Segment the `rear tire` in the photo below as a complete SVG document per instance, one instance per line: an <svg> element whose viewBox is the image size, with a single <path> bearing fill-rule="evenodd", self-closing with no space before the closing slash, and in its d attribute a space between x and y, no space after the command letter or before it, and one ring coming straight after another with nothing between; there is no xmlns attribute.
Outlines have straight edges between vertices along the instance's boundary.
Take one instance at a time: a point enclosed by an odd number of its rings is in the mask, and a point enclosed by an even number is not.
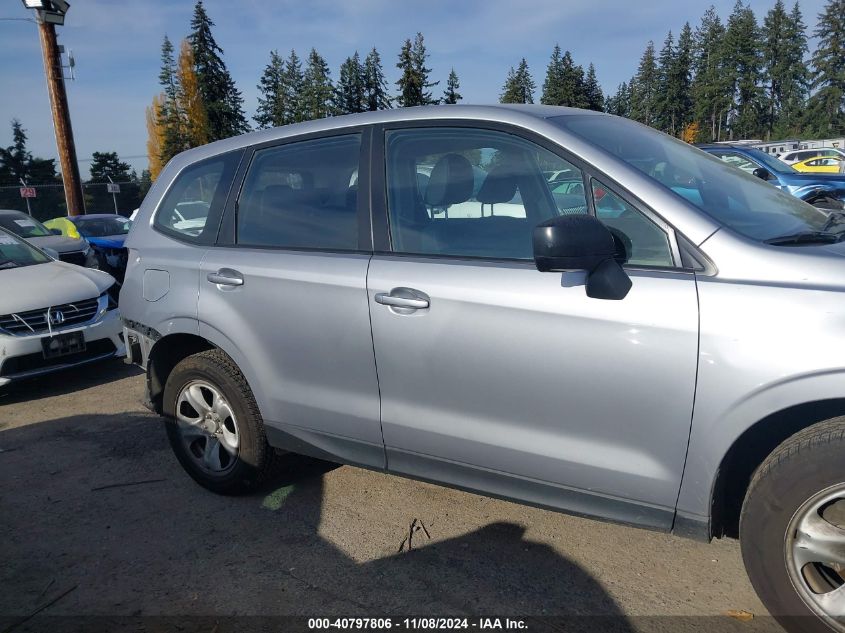
<svg viewBox="0 0 845 633"><path fill-rule="evenodd" d="M755 472L745 498L740 519L740 537L743 559L752 584L766 607L789 632L813 633L845 631L845 473L841 467L845 451L845 417L838 417L809 427L793 435L776 448Z"/></svg>
<svg viewBox="0 0 845 633"><path fill-rule="evenodd" d="M181 465L197 483L218 494L234 495L248 493L262 484L275 468L276 452L267 442L262 418L249 385L231 358L218 348L189 356L177 364L169 375L163 394L163 410L168 438L175 454Z"/></svg>

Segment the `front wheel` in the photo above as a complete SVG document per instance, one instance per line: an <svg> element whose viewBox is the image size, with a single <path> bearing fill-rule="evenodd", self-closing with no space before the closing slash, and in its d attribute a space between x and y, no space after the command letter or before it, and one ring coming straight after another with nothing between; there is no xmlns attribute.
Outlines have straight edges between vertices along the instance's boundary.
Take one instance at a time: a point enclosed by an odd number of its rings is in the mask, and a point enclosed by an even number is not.
<svg viewBox="0 0 845 633"><path fill-rule="evenodd" d="M764 604L788 631L810 633L836 631L845 633L845 473L842 462L845 451L845 416L816 424L795 434L780 445L755 472L744 502L740 522L740 538L743 558L751 581Z"/></svg>
<svg viewBox="0 0 845 633"><path fill-rule="evenodd" d="M194 480L211 491L222 494L241 494L253 490L263 482L274 466L275 451L268 445L261 416L251 390L235 364L223 351L215 349L192 355L179 362L172 371L165 386L163 403L167 434L174 453L182 466Z"/></svg>

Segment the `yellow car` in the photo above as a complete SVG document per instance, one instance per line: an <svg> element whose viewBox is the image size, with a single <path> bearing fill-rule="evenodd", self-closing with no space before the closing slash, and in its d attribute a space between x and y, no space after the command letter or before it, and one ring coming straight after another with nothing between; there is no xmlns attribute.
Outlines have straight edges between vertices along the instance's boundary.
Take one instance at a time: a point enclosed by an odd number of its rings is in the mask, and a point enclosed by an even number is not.
<svg viewBox="0 0 845 633"><path fill-rule="evenodd" d="M827 157L821 157L802 161L792 164L792 167L797 170L803 172L828 173L839 173L842 161L835 158Z"/></svg>
<svg viewBox="0 0 845 633"><path fill-rule="evenodd" d="M75 224L66 217L58 217L43 223L47 228L60 230L62 235L75 238L82 238Z"/></svg>

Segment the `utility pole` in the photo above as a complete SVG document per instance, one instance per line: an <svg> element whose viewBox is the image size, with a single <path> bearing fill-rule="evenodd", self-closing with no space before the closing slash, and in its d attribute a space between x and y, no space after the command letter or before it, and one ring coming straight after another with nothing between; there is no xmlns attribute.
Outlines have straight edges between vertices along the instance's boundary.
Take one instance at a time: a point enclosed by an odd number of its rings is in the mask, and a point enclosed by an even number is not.
<svg viewBox="0 0 845 633"><path fill-rule="evenodd" d="M70 5L63 0L23 0L26 7L30 9L36 9L36 21L38 25L48 91L50 97L53 121L65 193L68 215L79 215L85 213L84 202L70 118L60 55L56 37L55 24L64 24L64 16Z"/></svg>

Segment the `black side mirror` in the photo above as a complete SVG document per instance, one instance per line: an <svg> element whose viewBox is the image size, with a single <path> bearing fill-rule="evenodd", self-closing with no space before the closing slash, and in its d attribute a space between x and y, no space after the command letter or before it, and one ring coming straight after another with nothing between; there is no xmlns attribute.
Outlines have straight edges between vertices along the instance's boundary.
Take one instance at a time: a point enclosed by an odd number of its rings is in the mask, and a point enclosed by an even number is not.
<svg viewBox="0 0 845 633"><path fill-rule="evenodd" d="M612 233L602 222L590 215L578 214L555 217L535 227L533 234L533 249L536 268L542 272L560 272L570 270L584 270L588 272L586 287L587 296L599 299L622 300L627 294L633 284L617 260L619 249Z"/></svg>
<svg viewBox="0 0 845 633"><path fill-rule="evenodd" d="M759 168L754 169L752 173L755 176L763 180L767 181L771 178L771 173L766 169L762 167L757 167Z"/></svg>
<svg viewBox="0 0 845 633"><path fill-rule="evenodd" d="M50 231L51 234L56 235L61 235L63 234L61 230L62 229L55 228L51 228Z"/></svg>

